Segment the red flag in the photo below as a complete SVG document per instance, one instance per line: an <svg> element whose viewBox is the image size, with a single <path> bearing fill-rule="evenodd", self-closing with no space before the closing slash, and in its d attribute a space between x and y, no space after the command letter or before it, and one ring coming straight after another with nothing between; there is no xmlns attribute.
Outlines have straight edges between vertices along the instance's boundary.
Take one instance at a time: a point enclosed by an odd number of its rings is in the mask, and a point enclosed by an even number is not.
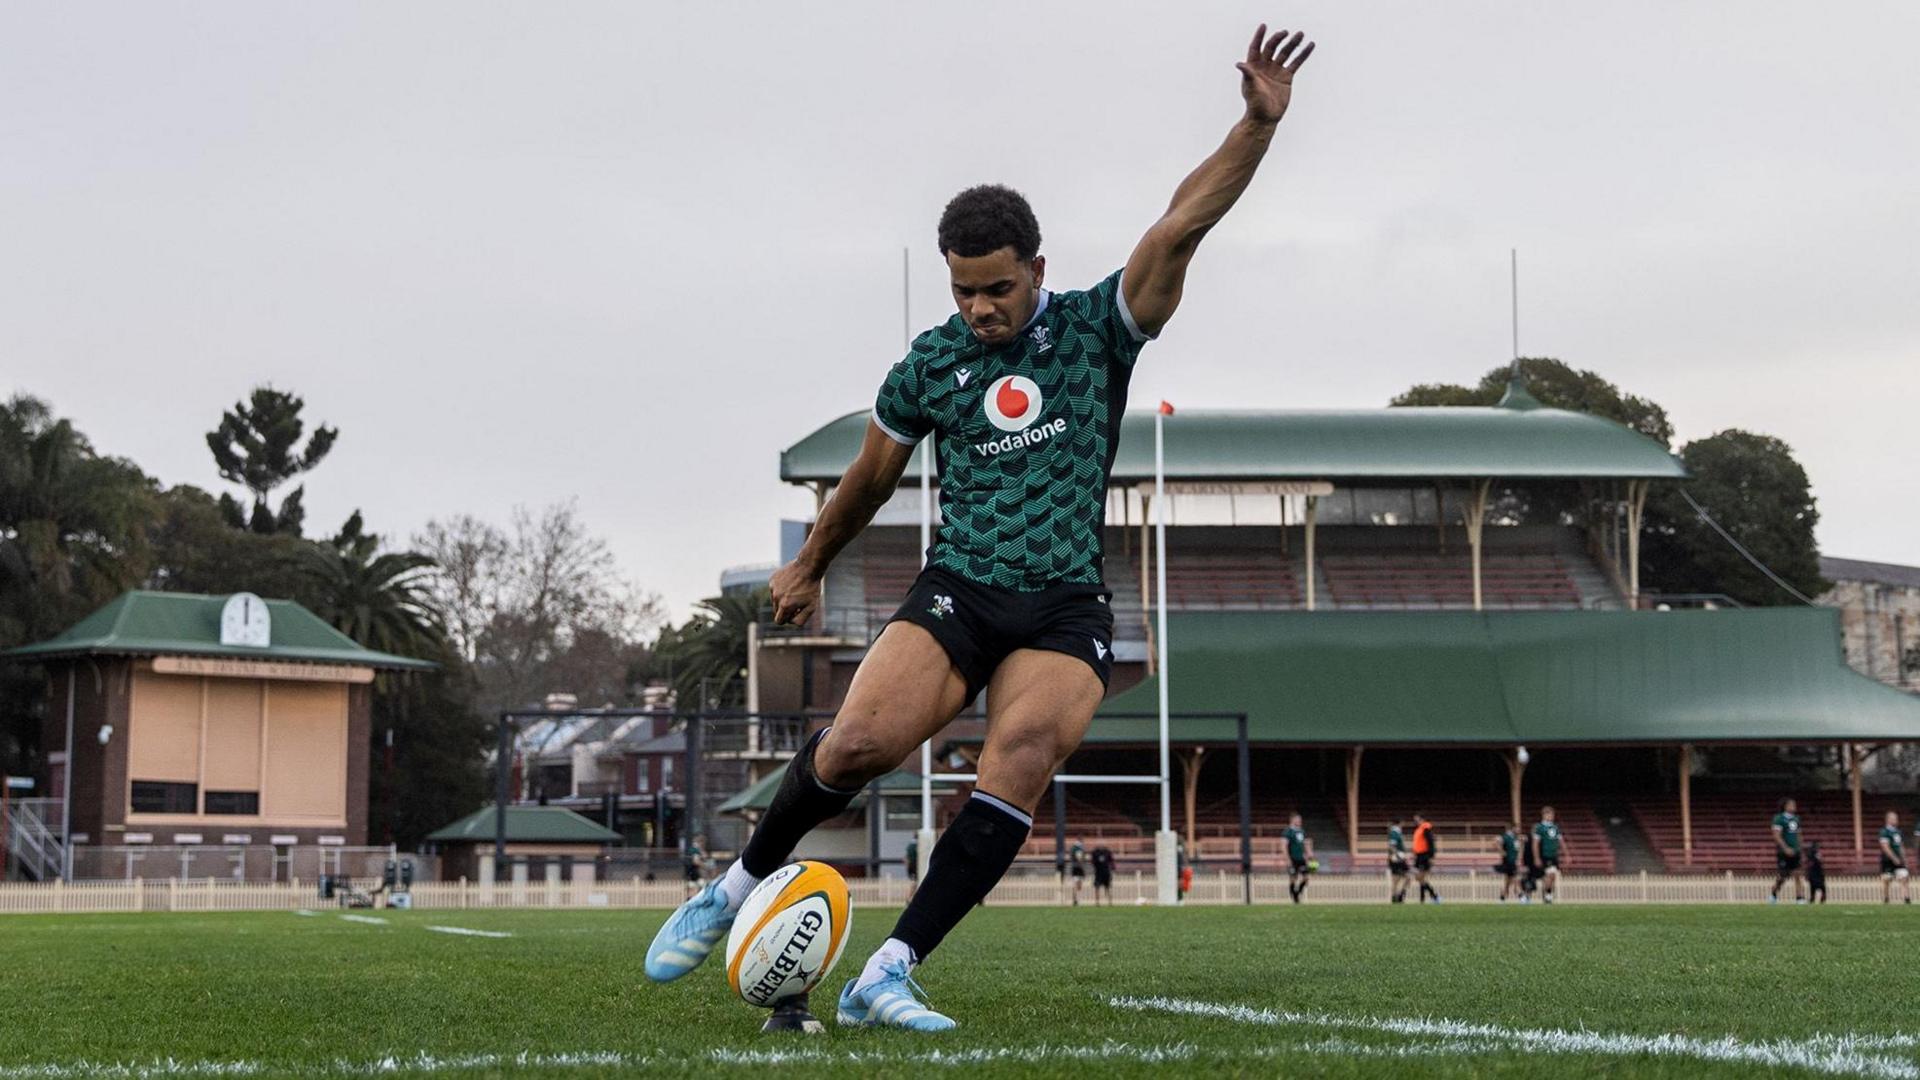
<svg viewBox="0 0 1920 1080"><path fill-rule="evenodd" d="M1161 415L1173 415L1175 411L1174 406L1169 402L1162 400L1159 404L1158 410Z"/></svg>

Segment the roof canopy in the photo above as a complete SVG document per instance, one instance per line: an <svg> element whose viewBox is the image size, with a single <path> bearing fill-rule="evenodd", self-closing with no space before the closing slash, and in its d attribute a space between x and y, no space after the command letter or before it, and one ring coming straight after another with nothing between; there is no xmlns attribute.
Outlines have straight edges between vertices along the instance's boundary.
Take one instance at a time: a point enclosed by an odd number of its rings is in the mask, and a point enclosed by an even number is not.
<svg viewBox="0 0 1920 1080"><path fill-rule="evenodd" d="M585 843L600 844L620 842L625 838L564 807L508 807L506 819L506 841L514 843ZM438 830L425 838L431 843L492 843L495 839L496 808L487 807Z"/></svg>
<svg viewBox="0 0 1920 1080"><path fill-rule="evenodd" d="M1222 481L1277 479L1311 479L1354 482L1421 481L1442 478L1606 478L1681 479L1687 475L1683 465L1658 442L1614 422L1591 415L1552 408L1509 404L1490 407L1415 407L1330 411L1307 410L1269 411L1183 410L1166 419L1166 459L1168 479ZM865 411L846 415L817 430L781 454L781 479L790 482L837 481L860 448L869 419ZM1132 412L1124 425L1111 479L1117 486L1153 478L1153 427L1150 412ZM906 475L916 475L918 448Z"/></svg>
<svg viewBox="0 0 1920 1080"><path fill-rule="evenodd" d="M34 661L92 655L180 655L352 665L382 669L431 670L439 665L364 648L294 601L264 600L270 614L271 642L265 647L221 644L220 622L225 596L133 590L123 594L53 639L1 652L0 658Z"/></svg>
<svg viewBox="0 0 1920 1080"><path fill-rule="evenodd" d="M734 795L719 806L718 813L763 812L770 806L774 794L785 775L788 766L783 764L756 782ZM875 781L883 795L918 795L921 787L920 775L903 770L894 770ZM933 786L936 794L950 794L955 790L950 783L936 782ZM855 810L864 805L866 792L864 788L848 807Z"/></svg>
<svg viewBox="0 0 1920 1080"><path fill-rule="evenodd" d="M1767 742L1908 741L1920 739L1920 701L1848 669L1841 654L1837 610L1797 608L1670 612L1212 612L1169 615L1171 711L1248 713L1250 739L1264 744L1669 744L1683 742ZM1152 744L1158 737L1154 719L1102 719L1090 729L1088 742ZM1181 742L1231 742L1232 720L1174 720L1173 737ZM1102 712L1152 712L1158 696L1151 679L1108 700Z"/></svg>

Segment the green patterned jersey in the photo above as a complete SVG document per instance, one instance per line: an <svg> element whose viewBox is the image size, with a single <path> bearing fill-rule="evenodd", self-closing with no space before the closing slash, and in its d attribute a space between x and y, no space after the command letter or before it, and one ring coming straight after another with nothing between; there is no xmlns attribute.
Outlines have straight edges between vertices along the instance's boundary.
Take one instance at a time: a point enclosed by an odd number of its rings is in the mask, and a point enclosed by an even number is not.
<svg viewBox="0 0 1920 1080"><path fill-rule="evenodd" d="M1561 849L1561 831L1557 822L1540 821L1533 829L1533 834L1538 846L1538 851L1540 859L1553 859L1559 857Z"/></svg>
<svg viewBox="0 0 1920 1080"><path fill-rule="evenodd" d="M1884 826L1880 832L1880 839L1886 843L1894 861L1904 863L1904 855L1903 838L1900 830L1895 826Z"/></svg>
<svg viewBox="0 0 1920 1080"><path fill-rule="evenodd" d="M1290 826L1283 832L1289 858L1297 861L1306 859L1306 834L1302 828Z"/></svg>
<svg viewBox="0 0 1920 1080"><path fill-rule="evenodd" d="M1105 495L1133 365L1147 339L1124 304L1119 271L1087 290L1042 295L1038 309L1026 327L1006 345L983 346L959 315L916 338L909 353L891 369L877 397L873 419L888 436L908 445L935 433L942 519L927 563L982 584L1034 592L1056 583L1101 583Z"/></svg>
<svg viewBox="0 0 1920 1080"><path fill-rule="evenodd" d="M1800 852L1800 821L1798 815L1781 812L1773 818L1772 825L1789 852L1796 853Z"/></svg>
<svg viewBox="0 0 1920 1080"><path fill-rule="evenodd" d="M1502 861L1508 863L1517 861L1519 853L1519 841L1512 829L1505 829L1499 837Z"/></svg>
<svg viewBox="0 0 1920 1080"><path fill-rule="evenodd" d="M1404 835L1400 825L1389 826L1387 833L1387 845L1390 856L1394 854L1405 854L1406 846Z"/></svg>

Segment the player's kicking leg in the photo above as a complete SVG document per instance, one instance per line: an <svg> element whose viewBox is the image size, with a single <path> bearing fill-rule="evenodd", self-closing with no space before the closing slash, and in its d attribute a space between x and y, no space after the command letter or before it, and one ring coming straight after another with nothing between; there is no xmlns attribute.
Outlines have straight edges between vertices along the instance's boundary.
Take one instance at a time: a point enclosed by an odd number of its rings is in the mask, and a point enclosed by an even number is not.
<svg viewBox="0 0 1920 1080"><path fill-rule="evenodd" d="M697 967L726 935L740 906L759 880L785 864L798 842L816 826L844 812L866 783L898 766L914 748L948 723L966 701L966 686L939 643L922 627L895 621L884 630L859 668L833 726L811 740L792 761L770 805L736 863L684 903L660 929L646 953L645 972L659 983L679 978Z"/></svg>
<svg viewBox="0 0 1920 1080"><path fill-rule="evenodd" d="M924 1006L911 974L1002 878L1030 833L1033 813L1058 766L1079 744L1105 691L1101 680L1083 660L1069 654L1037 649L1018 649L1001 662L988 685L988 729L974 792L937 842L921 886L897 922L892 935L867 962L861 974L846 984L839 1001L838 1018L842 1024L899 1026L926 1031L950 1029L954 1021Z"/></svg>

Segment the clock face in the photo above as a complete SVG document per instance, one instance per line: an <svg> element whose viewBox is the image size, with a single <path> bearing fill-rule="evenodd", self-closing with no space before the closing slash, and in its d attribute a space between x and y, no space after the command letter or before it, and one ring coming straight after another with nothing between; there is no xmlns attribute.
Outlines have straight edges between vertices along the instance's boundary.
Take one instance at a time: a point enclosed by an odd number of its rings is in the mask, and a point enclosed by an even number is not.
<svg viewBox="0 0 1920 1080"><path fill-rule="evenodd" d="M229 597L224 605L221 617L221 644L264 648L269 646L271 634L269 613L265 602L256 595L249 593L238 593Z"/></svg>

